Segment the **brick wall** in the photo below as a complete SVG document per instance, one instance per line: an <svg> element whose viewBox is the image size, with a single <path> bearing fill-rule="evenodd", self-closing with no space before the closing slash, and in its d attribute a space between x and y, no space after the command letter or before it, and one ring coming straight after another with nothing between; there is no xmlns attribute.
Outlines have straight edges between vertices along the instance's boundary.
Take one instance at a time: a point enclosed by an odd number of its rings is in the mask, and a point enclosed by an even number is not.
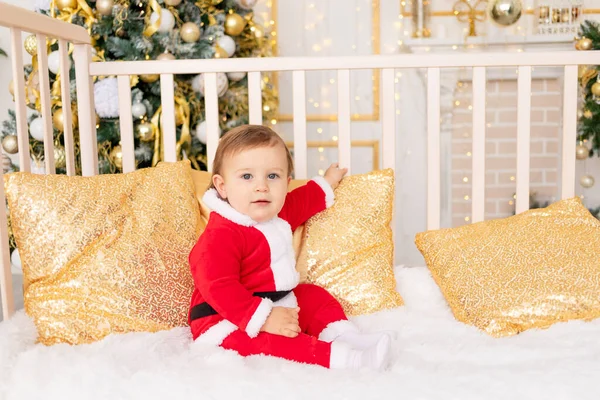
<svg viewBox="0 0 600 400"><path fill-rule="evenodd" d="M516 187L517 82L513 80L487 81L486 108L486 191L485 219L490 219L510 216L514 210L514 195ZM549 200L557 195L557 175L560 161L559 152L559 134L561 126L561 110L562 96L558 79L534 79L532 83L531 144L531 158L530 187L540 200ZM451 157L452 189L452 219L453 227L470 223L471 211L471 164L472 138L471 83L459 82L455 91L455 102L452 117L452 153Z"/></svg>

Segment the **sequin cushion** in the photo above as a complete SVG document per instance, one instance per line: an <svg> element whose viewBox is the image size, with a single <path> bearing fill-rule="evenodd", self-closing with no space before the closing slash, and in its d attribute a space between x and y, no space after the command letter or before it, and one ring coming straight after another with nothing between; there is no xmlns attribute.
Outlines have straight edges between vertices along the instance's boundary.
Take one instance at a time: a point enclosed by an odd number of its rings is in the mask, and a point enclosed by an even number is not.
<svg viewBox="0 0 600 400"><path fill-rule="evenodd" d="M5 176L5 186L16 242L20 251L25 281L24 303L26 313L32 317L37 328L39 341L47 345L58 343L80 344L96 341L111 333L142 331L153 332L187 324L187 314L193 286L187 258L201 231L201 222L188 160L123 174L80 177L16 173Z"/></svg>
<svg viewBox="0 0 600 400"><path fill-rule="evenodd" d="M316 215L294 232L293 242L297 262L296 267L300 275L300 281L313 283L325 288L339 300L348 315L360 315L403 305L402 297L395 290L396 283L393 272L393 244L390 224L391 220L394 190L394 178L392 169L363 174L345 177L335 191L335 201L332 207ZM210 182L210 174L193 171L199 202ZM289 191L306 183L306 180L292 180L289 186ZM209 209L202 205L204 219L208 219Z"/></svg>
<svg viewBox="0 0 600 400"><path fill-rule="evenodd" d="M589 320L600 316L600 265L598 257L600 253L600 222L594 218L582 204L579 197L560 201L542 209L533 209L508 218L487 221L450 229L444 229L419 233L416 237L416 244L424 257L427 265L449 304L457 320L475 326L496 337L516 334L531 328L546 328L555 323L576 319Z"/></svg>

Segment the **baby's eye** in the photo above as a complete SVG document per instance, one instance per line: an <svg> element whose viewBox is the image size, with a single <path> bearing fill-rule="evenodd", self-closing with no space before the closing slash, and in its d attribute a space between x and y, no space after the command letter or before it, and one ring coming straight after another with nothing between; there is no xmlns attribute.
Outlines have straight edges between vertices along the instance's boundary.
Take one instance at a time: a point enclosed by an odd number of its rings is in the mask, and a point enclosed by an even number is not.
<svg viewBox="0 0 600 400"><path fill-rule="evenodd" d="M246 180L250 180L252 177L252 175L248 173L242 175L242 179Z"/></svg>
<svg viewBox="0 0 600 400"><path fill-rule="evenodd" d="M275 173L271 173L273 174L269 174L268 177L270 179L275 179L279 178L279 175Z"/></svg>

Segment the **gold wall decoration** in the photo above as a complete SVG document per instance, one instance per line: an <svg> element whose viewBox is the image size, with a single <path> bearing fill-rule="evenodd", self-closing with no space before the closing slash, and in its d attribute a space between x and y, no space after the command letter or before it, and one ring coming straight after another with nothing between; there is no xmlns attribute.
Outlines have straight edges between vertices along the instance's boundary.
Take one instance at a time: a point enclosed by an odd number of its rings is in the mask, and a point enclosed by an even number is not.
<svg viewBox="0 0 600 400"><path fill-rule="evenodd" d="M473 4L467 0L458 0L453 7L453 11L460 22L467 22L469 26L469 30L467 36L477 36L476 29L476 22L483 22L486 17L485 11L487 2L484 0L479 0Z"/></svg>
<svg viewBox="0 0 600 400"><path fill-rule="evenodd" d="M380 117L380 70L373 70L371 80L372 78L373 99L372 110L372 114L363 114L357 113L351 114L351 121L378 121ZM380 15L380 0L371 0L372 18L372 24L371 33L373 54L381 54ZM307 121L312 122L317 122L326 121L333 122L337 121L337 114L307 114ZM274 32L277 33L278 0L271 0L272 4L271 6L272 18L271 24ZM288 122L293 121L293 114L279 114L275 119L279 122ZM279 82L278 73L273 73L273 84L275 89L275 93L279 94ZM273 42L274 48L273 55L278 56L278 50L276 38L277 36L275 33Z"/></svg>

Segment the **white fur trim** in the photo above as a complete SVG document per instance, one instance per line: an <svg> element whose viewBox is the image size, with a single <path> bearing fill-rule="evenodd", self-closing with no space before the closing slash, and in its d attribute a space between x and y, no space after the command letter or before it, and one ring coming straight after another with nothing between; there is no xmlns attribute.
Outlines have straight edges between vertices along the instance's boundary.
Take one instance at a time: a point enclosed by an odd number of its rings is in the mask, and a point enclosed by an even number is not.
<svg viewBox="0 0 600 400"><path fill-rule="evenodd" d="M320 176L317 176L311 179L313 181L319 185L324 192L325 193L326 207L327 208L331 207L333 205L334 201L334 193L332 188L330 184L326 181L324 177Z"/></svg>
<svg viewBox="0 0 600 400"><path fill-rule="evenodd" d="M353 350L350 346L345 343L337 342L331 343L330 362L329 369L348 369L351 365L351 354Z"/></svg>
<svg viewBox="0 0 600 400"><path fill-rule="evenodd" d="M248 216L237 211L227 202L220 198L216 189L208 189L202 197L202 200L208 208L225 218L237 224L249 227L256 225L257 223Z"/></svg>
<svg viewBox="0 0 600 400"><path fill-rule="evenodd" d="M246 327L246 332L251 339L257 336L272 310L273 306L273 302L271 300L263 298L261 302L248 323Z"/></svg>
<svg viewBox="0 0 600 400"><path fill-rule="evenodd" d="M217 346L221 345L225 338L238 329L239 328L228 320L222 320L208 329L208 330L201 334L196 340L196 342L204 344L216 345Z"/></svg>
<svg viewBox="0 0 600 400"><path fill-rule="evenodd" d="M273 303L274 306L289 308L294 308L298 307L297 299L294 293L292 292L291 292L283 298Z"/></svg>
<svg viewBox="0 0 600 400"><path fill-rule="evenodd" d="M276 217L269 221L257 224L254 227L263 233L268 243L270 249L271 265L276 290L290 290L296 287L300 278L295 266L295 255L292 242L293 239L290 225L283 219Z"/></svg>
<svg viewBox="0 0 600 400"><path fill-rule="evenodd" d="M329 324L326 327L319 335L319 340L327 342L332 342L338 337L344 333L350 331L358 331L358 328L351 322L347 320L339 320L341 321L336 321Z"/></svg>

